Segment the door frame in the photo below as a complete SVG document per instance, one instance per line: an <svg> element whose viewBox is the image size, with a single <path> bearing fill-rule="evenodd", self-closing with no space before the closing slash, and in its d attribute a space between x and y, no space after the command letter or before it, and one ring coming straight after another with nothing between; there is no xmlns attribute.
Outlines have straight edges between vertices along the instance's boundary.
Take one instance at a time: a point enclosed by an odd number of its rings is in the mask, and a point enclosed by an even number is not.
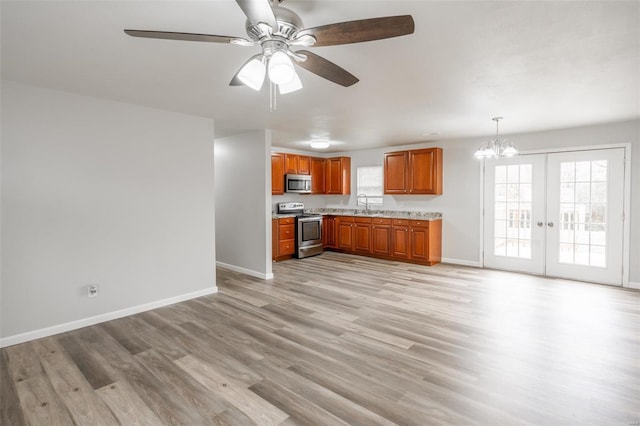
<svg viewBox="0 0 640 426"><path fill-rule="evenodd" d="M623 246L622 259L622 288L630 288L630 273L629 269L630 253L630 211L631 189L631 156L632 143L617 143L615 144L606 144L568 147L541 149L521 151L521 155L532 154L547 154L620 148L624 148L624 167L623 178L624 182L623 199L623 231L622 242ZM485 241L484 228L485 216L484 212L485 194L486 189L484 184L485 176L485 166L486 162L482 158L479 183L480 187L479 224L479 252L480 266L485 269L485 262L484 249Z"/></svg>

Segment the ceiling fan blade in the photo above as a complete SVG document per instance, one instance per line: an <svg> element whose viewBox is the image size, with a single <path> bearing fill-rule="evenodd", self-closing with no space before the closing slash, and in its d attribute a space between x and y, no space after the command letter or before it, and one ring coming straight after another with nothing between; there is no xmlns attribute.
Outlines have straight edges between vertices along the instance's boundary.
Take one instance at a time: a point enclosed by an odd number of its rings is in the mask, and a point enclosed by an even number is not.
<svg viewBox="0 0 640 426"><path fill-rule="evenodd" d="M221 43L228 43L244 45L252 45L255 43L240 37L234 37L204 34L191 33L173 32L159 31L137 30L125 29L124 32L130 36L137 37L160 39L180 40L185 41L195 41Z"/></svg>
<svg viewBox="0 0 640 426"><path fill-rule="evenodd" d="M295 53L307 56L307 60L299 62L294 60L294 63L319 76L329 80L344 87L348 87L358 82L359 79L334 63L322 57L308 51L296 51Z"/></svg>
<svg viewBox="0 0 640 426"><path fill-rule="evenodd" d="M236 2L247 17L251 24L256 25L261 22L267 24L273 28L274 30L278 28L278 25L269 0L236 0Z"/></svg>
<svg viewBox="0 0 640 426"><path fill-rule="evenodd" d="M337 23L306 29L299 32L298 37L306 35L313 35L317 40L313 47L322 46L329 46L362 42L382 39L412 34L415 27L413 19L411 15L396 16L366 19Z"/></svg>

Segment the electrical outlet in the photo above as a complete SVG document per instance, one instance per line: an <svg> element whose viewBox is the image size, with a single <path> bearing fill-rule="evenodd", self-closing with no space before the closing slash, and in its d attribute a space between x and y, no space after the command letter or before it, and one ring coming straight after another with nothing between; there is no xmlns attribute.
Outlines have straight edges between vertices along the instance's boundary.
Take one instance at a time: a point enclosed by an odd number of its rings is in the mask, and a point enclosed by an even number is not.
<svg viewBox="0 0 640 426"><path fill-rule="evenodd" d="M98 285L96 284L91 284L87 286L88 292L88 297L96 297L98 293Z"/></svg>

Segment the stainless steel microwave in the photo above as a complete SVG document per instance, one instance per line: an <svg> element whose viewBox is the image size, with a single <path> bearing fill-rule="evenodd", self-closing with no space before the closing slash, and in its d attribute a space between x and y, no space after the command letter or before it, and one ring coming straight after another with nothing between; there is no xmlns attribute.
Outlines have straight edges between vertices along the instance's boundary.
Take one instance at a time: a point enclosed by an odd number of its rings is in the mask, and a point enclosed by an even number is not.
<svg viewBox="0 0 640 426"><path fill-rule="evenodd" d="M311 176L307 175L287 174L285 177L285 192L289 193L310 194L311 192Z"/></svg>

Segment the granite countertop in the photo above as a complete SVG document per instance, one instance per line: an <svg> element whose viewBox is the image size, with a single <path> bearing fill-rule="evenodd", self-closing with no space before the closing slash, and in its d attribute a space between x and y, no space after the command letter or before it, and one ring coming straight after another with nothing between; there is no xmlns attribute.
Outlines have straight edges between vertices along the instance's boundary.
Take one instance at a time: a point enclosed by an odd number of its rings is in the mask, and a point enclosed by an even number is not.
<svg viewBox="0 0 640 426"><path fill-rule="evenodd" d="M442 212L410 211L380 210L370 210L366 212L362 209L350 209L328 208L320 208L318 209L306 209L305 213L324 215L347 216L376 217L398 219L427 220L425 221L438 220L442 218ZM271 215L274 219L290 217L295 217L295 215L287 214L275 214Z"/></svg>
<svg viewBox="0 0 640 426"><path fill-rule="evenodd" d="M272 212L272 219L288 218L295 217L297 216L294 214L277 214Z"/></svg>

